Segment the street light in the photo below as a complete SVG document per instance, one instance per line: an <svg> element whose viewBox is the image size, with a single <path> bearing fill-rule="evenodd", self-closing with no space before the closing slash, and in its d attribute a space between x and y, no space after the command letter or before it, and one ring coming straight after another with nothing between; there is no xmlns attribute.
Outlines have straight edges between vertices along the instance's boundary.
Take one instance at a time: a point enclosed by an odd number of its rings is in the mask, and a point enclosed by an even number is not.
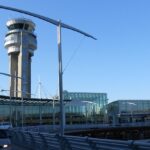
<svg viewBox="0 0 150 150"><path fill-rule="evenodd" d="M21 125L23 128L24 122L24 112L23 99L23 95L21 98L21 110L22 114L20 115L22 115L21 120ZM15 93L21 92L22 94L22 91L14 91L10 90L12 91L8 90L1 89L1 92L7 91L12 92L17 92ZM10 110L10 124L11 122L11 108ZM11 107L11 94L10 96L10 109ZM16 118L17 118L17 110L16 112ZM16 125L17 127L17 124ZM17 119L16 119L16 120L17 120Z"/></svg>
<svg viewBox="0 0 150 150"><path fill-rule="evenodd" d="M0 72L1 75L9 76L10 77L22 79L22 78L17 76L5 73Z"/></svg>
<svg viewBox="0 0 150 150"><path fill-rule="evenodd" d="M40 15L38 15L38 14L23 10L10 7L6 6L4 6L0 5L0 8L3 9L9 10L25 14L35 17L52 24L56 26L57 26L58 45L58 57L59 73L59 91L60 107L61 116L60 119L60 135L63 136L64 134L64 108L63 103L64 105L63 98L63 79L62 62L62 56L61 39L61 28L65 28L79 33L85 36L93 39L96 40L96 38L89 34L78 29L66 24L61 22L62 21L57 21L53 19Z"/></svg>
<svg viewBox="0 0 150 150"><path fill-rule="evenodd" d="M52 105L53 111L52 115L53 121L53 131L55 127L55 101L56 97L53 97L52 100Z"/></svg>
<svg viewBox="0 0 150 150"><path fill-rule="evenodd" d="M11 78L15 78L15 83L17 79L17 78L22 80L22 78L15 75L10 74L6 73L4 73L0 72L1 75L7 76ZM9 91L11 92L11 90ZM11 93L10 94L11 97Z"/></svg>
<svg viewBox="0 0 150 150"><path fill-rule="evenodd" d="M10 102L9 105L10 103L10 109L9 114L10 112L9 116L9 120L10 124L12 124L11 120L12 122L12 111L11 98L11 94L10 96L10 100L9 98ZM2 89L0 91L1 92L7 91L6 92L10 90L6 90Z"/></svg>
<svg viewBox="0 0 150 150"><path fill-rule="evenodd" d="M11 94L10 97L10 122L12 125L12 103ZM17 128L17 109L14 111L16 111L15 118L15 124ZM2 89L0 91L2 92L7 91L5 92L10 92L10 90L6 90ZM13 91L11 92L15 92L17 91Z"/></svg>
<svg viewBox="0 0 150 150"><path fill-rule="evenodd" d="M16 81L17 78L22 79L22 78L17 76L6 73L4 73L0 72L1 75L7 76L11 78L15 78L15 83ZM11 105L11 92L13 91L10 90L6 90L10 92L10 107ZM11 114L10 116L10 122L11 120ZM0 90L3 91L7 91L5 90ZM18 91L14 91L12 92L16 92Z"/></svg>
<svg viewBox="0 0 150 150"><path fill-rule="evenodd" d="M21 91L17 91L17 90L16 91L13 91L13 92L16 92L17 93L17 92L21 92L22 123L21 123L23 128L24 121L23 120L25 119L23 117L25 117L23 116L24 111L23 111L24 107L23 107L23 95L24 95L24 91L23 91L23 88L21 89ZM17 78L22 80L23 78L14 75L8 74L7 73L2 73L2 72L0 72L1 75L4 75L12 78L15 78L15 83ZM7 90L7 91L10 91L10 100L11 100L11 92L12 92L12 90ZM24 84L27 84L27 83L24 83ZM10 102L11 103L11 101ZM22 86L23 87L23 86ZM6 90L5 90L6 91Z"/></svg>

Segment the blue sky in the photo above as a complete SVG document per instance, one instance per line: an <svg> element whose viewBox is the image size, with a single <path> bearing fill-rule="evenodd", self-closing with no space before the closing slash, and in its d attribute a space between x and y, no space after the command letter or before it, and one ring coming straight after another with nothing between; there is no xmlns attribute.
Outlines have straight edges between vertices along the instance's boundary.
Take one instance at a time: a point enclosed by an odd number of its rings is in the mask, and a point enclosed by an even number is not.
<svg viewBox="0 0 150 150"><path fill-rule="evenodd" d="M63 66L65 67L75 50L76 53L64 73L64 89L73 92L104 92L108 93L109 101L120 99L150 99L150 21L150 0L81 0L77 0L73 1L69 0L15 0L1 0L0 4L14 7L26 10L40 14L57 20L61 19L61 21L94 35L99 40L95 41L85 37L77 33L63 29L62 32ZM44 90L47 95L56 95L58 88L58 74L57 51L57 44L56 27L52 25L35 18L21 14L4 10L0 10L0 24L1 28L0 33L0 72L8 72L8 59L7 52L4 47L4 37L7 30L5 25L7 20L11 18L22 17L32 19L36 24L36 33L38 40L38 47L32 60L32 93L35 93L39 76L40 76ZM8 77L0 76L0 89L9 89Z"/></svg>

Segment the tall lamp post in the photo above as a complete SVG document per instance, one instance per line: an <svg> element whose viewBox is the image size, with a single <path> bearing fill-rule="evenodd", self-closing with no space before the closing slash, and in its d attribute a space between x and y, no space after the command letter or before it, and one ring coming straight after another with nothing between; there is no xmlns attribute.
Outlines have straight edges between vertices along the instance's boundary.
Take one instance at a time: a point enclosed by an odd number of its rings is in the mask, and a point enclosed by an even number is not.
<svg viewBox="0 0 150 150"><path fill-rule="evenodd" d="M61 116L60 119L60 135L63 136L64 134L64 110L63 93L63 79L62 75L63 77L62 66L62 57L61 40L61 28L65 28L79 33L85 36L93 39L96 40L96 38L91 35L76 28L61 22L41 15L38 15L38 14L23 10L19 9L18 9L11 7L0 5L0 8L3 9L9 10L25 14L35 17L47 22L56 26L57 26L58 30L58 54L59 76L59 91L60 107Z"/></svg>
<svg viewBox="0 0 150 150"><path fill-rule="evenodd" d="M1 75L7 76L11 78L15 78L15 83L17 78L18 78L22 80L22 78L17 76L5 73L0 72ZM23 94L21 100L22 98L22 126L23 124ZM10 91L10 105L11 103L11 93L12 91L8 90L1 90L4 91ZM11 121L11 113L10 115L10 123ZM13 91L13 92L16 92L17 94L17 91Z"/></svg>
<svg viewBox="0 0 150 150"><path fill-rule="evenodd" d="M15 75L13 75L5 73L0 72L1 75L7 76L11 78L14 78L15 79L15 83L17 78L22 80L22 78ZM14 90L13 92L15 92ZM10 92L11 92L11 91L10 90ZM11 94L10 95L11 97Z"/></svg>
<svg viewBox="0 0 150 150"><path fill-rule="evenodd" d="M10 104L9 102L10 108L10 122L11 124L12 116L12 109L11 111L12 107L12 99L10 94ZM22 92L20 91L13 91L1 89L0 91L2 92L6 91L4 92L16 92L14 93ZM15 124L17 128L17 107L16 109L15 118L16 116L15 120ZM23 108L22 110L22 123L23 121ZM22 106L23 106L23 105L22 104Z"/></svg>
<svg viewBox="0 0 150 150"><path fill-rule="evenodd" d="M10 94L10 98L9 101L10 99L9 106L10 106L9 109L10 109L9 114L9 121L11 125L12 123L12 105L11 100L11 96ZM9 91L10 93L10 90L7 90L1 89L0 92L8 92Z"/></svg>

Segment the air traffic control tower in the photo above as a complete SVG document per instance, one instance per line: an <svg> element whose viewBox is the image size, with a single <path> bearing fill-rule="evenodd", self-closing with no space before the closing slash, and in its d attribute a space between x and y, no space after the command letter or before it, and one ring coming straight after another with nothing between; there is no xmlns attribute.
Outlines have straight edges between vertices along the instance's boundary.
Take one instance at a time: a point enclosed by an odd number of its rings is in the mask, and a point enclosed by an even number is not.
<svg viewBox="0 0 150 150"><path fill-rule="evenodd" d="M30 20L28 20L23 18L19 18L17 19L13 19L9 20L6 24L8 29L8 31L5 37L4 45L7 50L8 50L9 62L9 72L11 75L20 77L22 78L11 77L10 82L10 96L15 97L19 97L30 98L31 96L31 58L34 54L34 49L35 51L37 47L37 43L36 36L34 33L35 28L35 24Z"/></svg>

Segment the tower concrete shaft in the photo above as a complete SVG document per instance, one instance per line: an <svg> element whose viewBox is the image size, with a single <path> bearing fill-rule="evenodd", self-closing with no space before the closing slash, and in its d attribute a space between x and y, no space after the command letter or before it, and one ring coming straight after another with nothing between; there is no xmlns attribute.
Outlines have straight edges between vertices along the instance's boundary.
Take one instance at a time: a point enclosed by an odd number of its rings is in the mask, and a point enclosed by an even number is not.
<svg viewBox="0 0 150 150"><path fill-rule="evenodd" d="M8 31L5 37L4 47L8 50L9 62L9 73L14 76L19 77L21 77L21 79L19 78L11 77L10 82L10 96L15 97L31 97L31 58L33 55L37 47L37 43L36 36L34 33L35 28L35 24L30 20L28 20L23 18L20 18L16 19L12 19L8 21L6 25L7 25Z"/></svg>

